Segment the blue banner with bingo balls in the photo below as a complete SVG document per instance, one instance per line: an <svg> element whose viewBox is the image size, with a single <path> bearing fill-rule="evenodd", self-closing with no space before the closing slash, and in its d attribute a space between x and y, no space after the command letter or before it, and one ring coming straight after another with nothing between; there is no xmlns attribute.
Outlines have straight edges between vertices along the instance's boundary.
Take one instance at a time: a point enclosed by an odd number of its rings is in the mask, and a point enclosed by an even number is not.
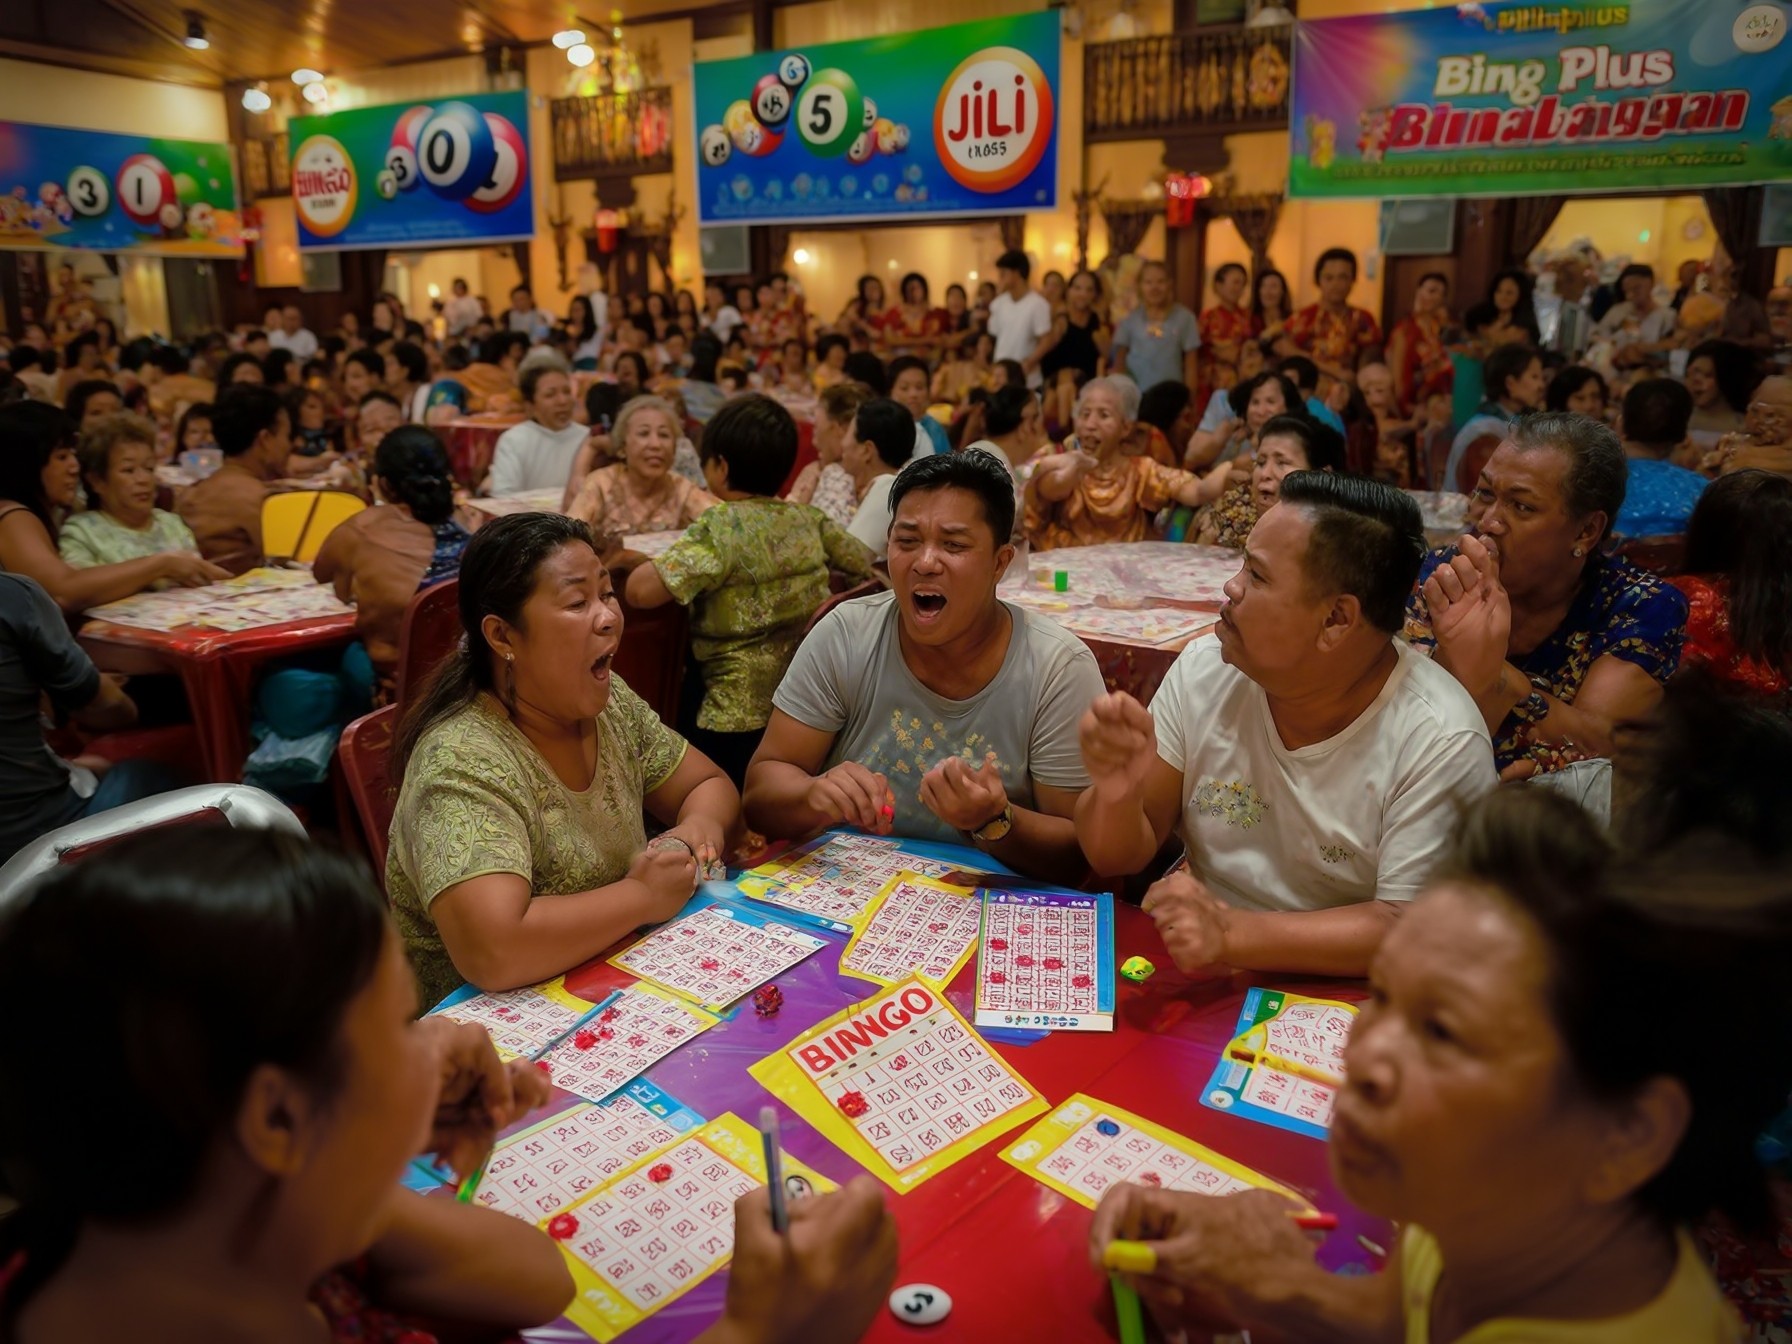
<svg viewBox="0 0 1792 1344"><path fill-rule="evenodd" d="M333 250L440 245L463 246L532 238L534 214L526 92L506 91L418 103L351 109L322 116L295 118L289 126L292 189L301 249Z"/></svg>
<svg viewBox="0 0 1792 1344"><path fill-rule="evenodd" d="M0 249L74 249L170 256L220 257L242 255L241 220L229 147L222 142L193 142L0 121Z"/></svg>
<svg viewBox="0 0 1792 1344"><path fill-rule="evenodd" d="M1058 197L1060 14L1053 10L865 40L803 47L695 65L694 92L700 223L790 223L1006 213L1053 209Z"/></svg>

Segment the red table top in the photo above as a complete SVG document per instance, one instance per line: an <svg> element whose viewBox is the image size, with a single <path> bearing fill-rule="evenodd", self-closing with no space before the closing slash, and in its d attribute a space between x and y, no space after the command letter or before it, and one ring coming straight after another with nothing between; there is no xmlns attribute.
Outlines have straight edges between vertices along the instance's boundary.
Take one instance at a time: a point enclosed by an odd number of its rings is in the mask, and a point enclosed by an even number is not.
<svg viewBox="0 0 1792 1344"><path fill-rule="evenodd" d="M78 639L93 653L99 648L115 647L151 651L170 660L186 659L198 661L248 654L264 656L322 646L355 636L355 616L352 611L235 631L223 631L201 626L188 626L170 630L156 630L91 619L79 630Z"/></svg>
<svg viewBox="0 0 1792 1344"><path fill-rule="evenodd" d="M1376 1265L1356 1237L1387 1246L1388 1226L1348 1208L1331 1182L1323 1143L1202 1106L1199 1098L1232 1033L1249 982L1342 998L1362 997L1361 984L1259 976L1193 983L1175 971L1148 916L1121 902L1116 909L1116 959L1143 954L1161 968L1143 985L1120 980L1114 1033L1055 1033L1029 1044L993 1047L1055 1107L1079 1091L1142 1115L1288 1185L1341 1220L1319 1253L1323 1264L1360 1273ZM901 1235L897 1285L928 1283L946 1289L955 1303L949 1320L924 1332L934 1340L1035 1340L1063 1344L1117 1339L1107 1281L1088 1268L1085 1245L1092 1212L1025 1175L999 1157L1005 1140L1022 1125L904 1194L885 1189ZM729 1109L751 1121L771 1098L746 1069L831 1013L876 991L873 985L837 975L844 936L828 935L831 945L779 978L786 1008L772 1019L756 1018L749 1001L721 1024L650 1069L644 1077L708 1117ZM622 1336L632 1344L687 1342L716 1318L727 1278L719 1273ZM779 1106L784 1147L797 1158L843 1183L862 1168L783 1105ZM599 958L567 974L567 988L593 1001L634 980ZM882 1310L867 1337L875 1341L915 1341L921 1334ZM948 987L947 996L968 1019L973 1011L975 957ZM584 1337L563 1322L528 1337L559 1341Z"/></svg>

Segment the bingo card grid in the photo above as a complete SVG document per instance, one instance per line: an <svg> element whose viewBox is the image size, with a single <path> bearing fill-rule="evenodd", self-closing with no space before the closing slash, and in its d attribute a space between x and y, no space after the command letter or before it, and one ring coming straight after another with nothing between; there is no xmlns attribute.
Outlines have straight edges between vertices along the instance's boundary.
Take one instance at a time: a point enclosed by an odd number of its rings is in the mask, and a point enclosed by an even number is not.
<svg viewBox="0 0 1792 1344"><path fill-rule="evenodd" d="M898 876L893 881L874 913L843 955L840 970L892 985L915 973L938 984L948 979L962 962L979 935L982 905L976 894Z"/></svg>
<svg viewBox="0 0 1792 1344"><path fill-rule="evenodd" d="M1209 1195L1223 1195L1254 1188L1251 1184L1214 1167L1137 1127L1121 1116L1103 1111L1095 1112L1049 1156L1038 1161L1038 1168L1071 1189L1085 1193L1092 1208L1111 1185L1125 1181L1159 1186L1165 1189ZM1115 1134L1103 1134L1097 1126L1104 1122L1117 1126Z"/></svg>
<svg viewBox="0 0 1792 1344"><path fill-rule="evenodd" d="M718 1019L683 1000L638 984L618 992L588 1019L583 1030L567 1038L540 1057L550 1068L550 1080L554 1085L595 1102L603 1100L690 1039L713 1026ZM579 1045L589 1032L593 1042L584 1048Z"/></svg>
<svg viewBox="0 0 1792 1344"><path fill-rule="evenodd" d="M985 909L984 936L979 973L979 1010L1002 1012L1093 1013L1103 1011L1099 1000L1097 906L1036 906L990 902Z"/></svg>
<svg viewBox="0 0 1792 1344"><path fill-rule="evenodd" d="M861 1115L845 1117L861 1137L898 1174L1030 1102L1035 1094L1013 1077L971 1030L942 1005L813 1081L830 1104L838 1109L840 1098L850 1091L862 1095L868 1108Z"/></svg>
<svg viewBox="0 0 1792 1344"><path fill-rule="evenodd" d="M694 1119L690 1116L684 1129L653 1113L628 1096L622 1094L601 1105L588 1104L568 1109L537 1127L498 1145L487 1165L473 1202L534 1224L561 1211L640 1158L676 1141Z"/></svg>
<svg viewBox="0 0 1792 1344"><path fill-rule="evenodd" d="M435 1010L433 1015L484 1027L501 1055L531 1057L588 1015L592 1008L575 1009L534 989L524 989L498 994L481 994Z"/></svg>
<svg viewBox="0 0 1792 1344"><path fill-rule="evenodd" d="M716 1010L723 1008L829 944L826 940L785 925L711 905L669 924L609 960L611 964Z"/></svg>
<svg viewBox="0 0 1792 1344"><path fill-rule="evenodd" d="M851 926L859 923L878 894L891 879L904 874L937 877L953 870L949 864L908 854L875 837L835 837L777 871L750 875L764 878L764 890L755 892L756 898Z"/></svg>

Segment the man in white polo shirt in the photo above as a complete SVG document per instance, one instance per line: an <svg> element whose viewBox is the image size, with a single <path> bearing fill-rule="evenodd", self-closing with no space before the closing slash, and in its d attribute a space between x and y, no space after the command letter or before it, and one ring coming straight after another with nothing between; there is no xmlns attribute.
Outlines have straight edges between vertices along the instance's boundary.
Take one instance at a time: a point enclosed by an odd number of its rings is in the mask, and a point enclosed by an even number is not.
<svg viewBox="0 0 1792 1344"><path fill-rule="evenodd" d="M1043 295L1031 290L1029 285L1030 263L1025 253L1019 250L1009 250L996 262L998 294L990 305L988 328L996 342L993 358L997 362L1012 359L1022 364L1029 388L1040 389L1043 380L1040 364L1053 322L1050 304Z"/></svg>
<svg viewBox="0 0 1792 1344"><path fill-rule="evenodd" d="M1178 824L1190 863L1151 888L1145 901L1176 964L1361 977L1403 903L1417 895L1447 843L1460 807L1495 787L1492 742L1474 702L1450 676L1395 637L1425 546L1418 506L1401 491L1360 478L1302 471L1284 478L1279 503L1261 517L1248 539L1241 570L1226 586L1217 639L1198 640L1179 657L1148 710L1124 693L1099 697L1079 726L1092 785L1076 810L1078 841L1097 872L1113 875L1142 870Z"/></svg>

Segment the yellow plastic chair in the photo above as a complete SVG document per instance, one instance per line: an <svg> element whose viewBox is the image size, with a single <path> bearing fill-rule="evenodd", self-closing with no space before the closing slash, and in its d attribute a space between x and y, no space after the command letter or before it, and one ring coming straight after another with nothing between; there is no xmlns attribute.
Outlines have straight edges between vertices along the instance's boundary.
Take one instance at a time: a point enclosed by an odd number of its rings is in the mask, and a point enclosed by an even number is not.
<svg viewBox="0 0 1792 1344"><path fill-rule="evenodd" d="M315 559L325 539L340 524L366 508L366 502L347 492L299 490L269 495L264 502L262 514L263 552L270 559L293 559L310 564Z"/></svg>

